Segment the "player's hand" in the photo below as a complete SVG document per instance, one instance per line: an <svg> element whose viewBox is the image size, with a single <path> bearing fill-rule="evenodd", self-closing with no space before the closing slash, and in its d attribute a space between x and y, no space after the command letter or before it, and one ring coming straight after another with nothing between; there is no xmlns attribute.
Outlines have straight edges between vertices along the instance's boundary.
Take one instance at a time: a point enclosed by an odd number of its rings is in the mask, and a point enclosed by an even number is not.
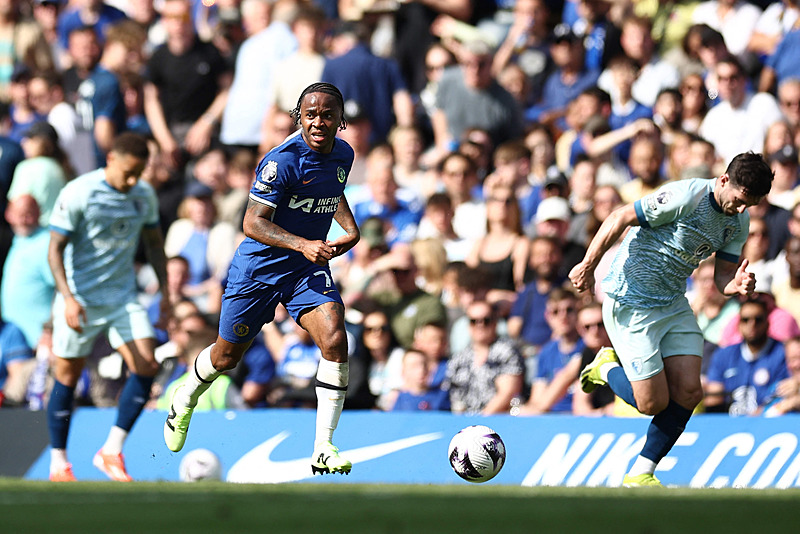
<svg viewBox="0 0 800 534"><path fill-rule="evenodd" d="M750 295L754 292L755 288L756 279L754 274L746 270L749 264L749 260L745 258L739 266L734 277L734 284L738 293L742 295Z"/></svg>
<svg viewBox="0 0 800 534"><path fill-rule="evenodd" d="M305 258L314 263L321 266L326 266L331 258L334 257L334 250L326 241L317 240L315 241L306 241L301 250L301 251Z"/></svg>
<svg viewBox="0 0 800 534"><path fill-rule="evenodd" d="M593 271L585 264L582 262L576 265L570 272L568 276L577 292L592 291L595 285L595 280Z"/></svg>
<svg viewBox="0 0 800 534"><path fill-rule="evenodd" d="M333 249L333 257L337 257L347 252L357 244L360 238L359 234L350 235L352 234L345 234L332 241L328 241L327 245Z"/></svg>
<svg viewBox="0 0 800 534"><path fill-rule="evenodd" d="M81 324L86 322L87 320L86 312L82 305L73 297L65 298L65 318L68 326L77 332L82 334L83 330Z"/></svg>

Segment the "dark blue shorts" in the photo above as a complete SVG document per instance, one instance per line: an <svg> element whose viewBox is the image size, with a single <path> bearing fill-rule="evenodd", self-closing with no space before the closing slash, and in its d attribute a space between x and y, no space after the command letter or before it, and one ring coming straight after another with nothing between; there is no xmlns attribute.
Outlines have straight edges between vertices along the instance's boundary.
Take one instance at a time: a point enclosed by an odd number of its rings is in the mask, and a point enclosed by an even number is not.
<svg viewBox="0 0 800 534"><path fill-rule="evenodd" d="M244 343L253 339L258 333L263 325L273 320L277 303L283 303L290 315L299 323L299 318L304 312L329 302L344 303L332 279L329 267L310 264L308 268L283 279L280 285L267 285L245 276L233 264L230 270L227 285L223 296L219 326L219 336L231 343Z"/></svg>

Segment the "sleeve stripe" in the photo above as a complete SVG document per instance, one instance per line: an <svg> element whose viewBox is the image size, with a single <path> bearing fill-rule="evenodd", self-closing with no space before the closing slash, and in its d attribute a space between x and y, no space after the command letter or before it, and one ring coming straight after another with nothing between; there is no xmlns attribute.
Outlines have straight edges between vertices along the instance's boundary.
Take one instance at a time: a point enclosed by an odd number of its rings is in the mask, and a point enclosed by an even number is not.
<svg viewBox="0 0 800 534"><path fill-rule="evenodd" d="M641 204L642 200L640 199L634 202L634 206L636 215L639 223L641 227L647 228L651 228L647 220L645 215Z"/></svg>
<svg viewBox="0 0 800 534"><path fill-rule="evenodd" d="M739 256L721 251L716 251L716 257L730 262L738 265L739 261Z"/></svg>
<svg viewBox="0 0 800 534"><path fill-rule="evenodd" d="M49 229L63 235L68 236L72 234L72 231L56 226L50 224Z"/></svg>
<svg viewBox="0 0 800 534"><path fill-rule="evenodd" d="M264 199L257 196L250 192L249 197L252 200L276 209L277 205Z"/></svg>

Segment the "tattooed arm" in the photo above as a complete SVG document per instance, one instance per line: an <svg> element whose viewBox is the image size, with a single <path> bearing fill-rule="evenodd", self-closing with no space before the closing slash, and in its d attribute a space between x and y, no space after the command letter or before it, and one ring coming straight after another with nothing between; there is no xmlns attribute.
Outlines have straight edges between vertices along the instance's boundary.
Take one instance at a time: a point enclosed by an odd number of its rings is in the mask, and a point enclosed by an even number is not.
<svg viewBox="0 0 800 534"><path fill-rule="evenodd" d="M334 218L347 234L327 243L334 249L334 257L339 256L345 253L357 244L360 239L360 232L348 203L344 195L341 195L339 203Z"/></svg>

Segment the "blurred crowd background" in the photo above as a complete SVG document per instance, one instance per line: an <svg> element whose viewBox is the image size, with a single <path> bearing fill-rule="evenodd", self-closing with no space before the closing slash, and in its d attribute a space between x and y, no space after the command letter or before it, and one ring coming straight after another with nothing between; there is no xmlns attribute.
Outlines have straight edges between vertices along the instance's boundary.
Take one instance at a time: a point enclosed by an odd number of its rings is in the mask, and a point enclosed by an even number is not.
<svg viewBox="0 0 800 534"><path fill-rule="evenodd" d="M800 197L798 175L800 132L800 10L797 1L501 0L0 0L0 210L1 311L0 380L2 405L42 409L50 387L50 304L55 286L47 263L48 221L59 189L74 177L104 165L107 150L119 132L136 131L150 138L151 157L143 178L157 190L175 317L157 330L161 367L149 406L162 408L198 352L214 340L228 264L242 236L242 220L257 161L296 129L289 114L303 88L318 80L334 83L344 93L347 128L339 133L357 153L345 193L363 234L356 248L330 265L346 306L352 374L345 409L438 410L472 413L627 415L632 411L602 387L588 396L575 385L580 368L608 341L601 319L599 282L615 250L603 258L595 295L575 295L564 281L604 219L618 206L642 198L667 181L720 176L733 156L746 150L763 154L775 173L771 194L753 209L744 253L758 279L756 296L743 301L723 298L713 283L713 261L700 265L686 290L706 339L703 409L741 415L777 415L800 409ZM308 335L280 310L233 373L216 382L197 409L315 406L313 381L320 355ZM113 406L126 373L121 358L105 343L97 344L76 396L82 405ZM142 257L138 272L142 300L158 320L157 281Z"/></svg>

